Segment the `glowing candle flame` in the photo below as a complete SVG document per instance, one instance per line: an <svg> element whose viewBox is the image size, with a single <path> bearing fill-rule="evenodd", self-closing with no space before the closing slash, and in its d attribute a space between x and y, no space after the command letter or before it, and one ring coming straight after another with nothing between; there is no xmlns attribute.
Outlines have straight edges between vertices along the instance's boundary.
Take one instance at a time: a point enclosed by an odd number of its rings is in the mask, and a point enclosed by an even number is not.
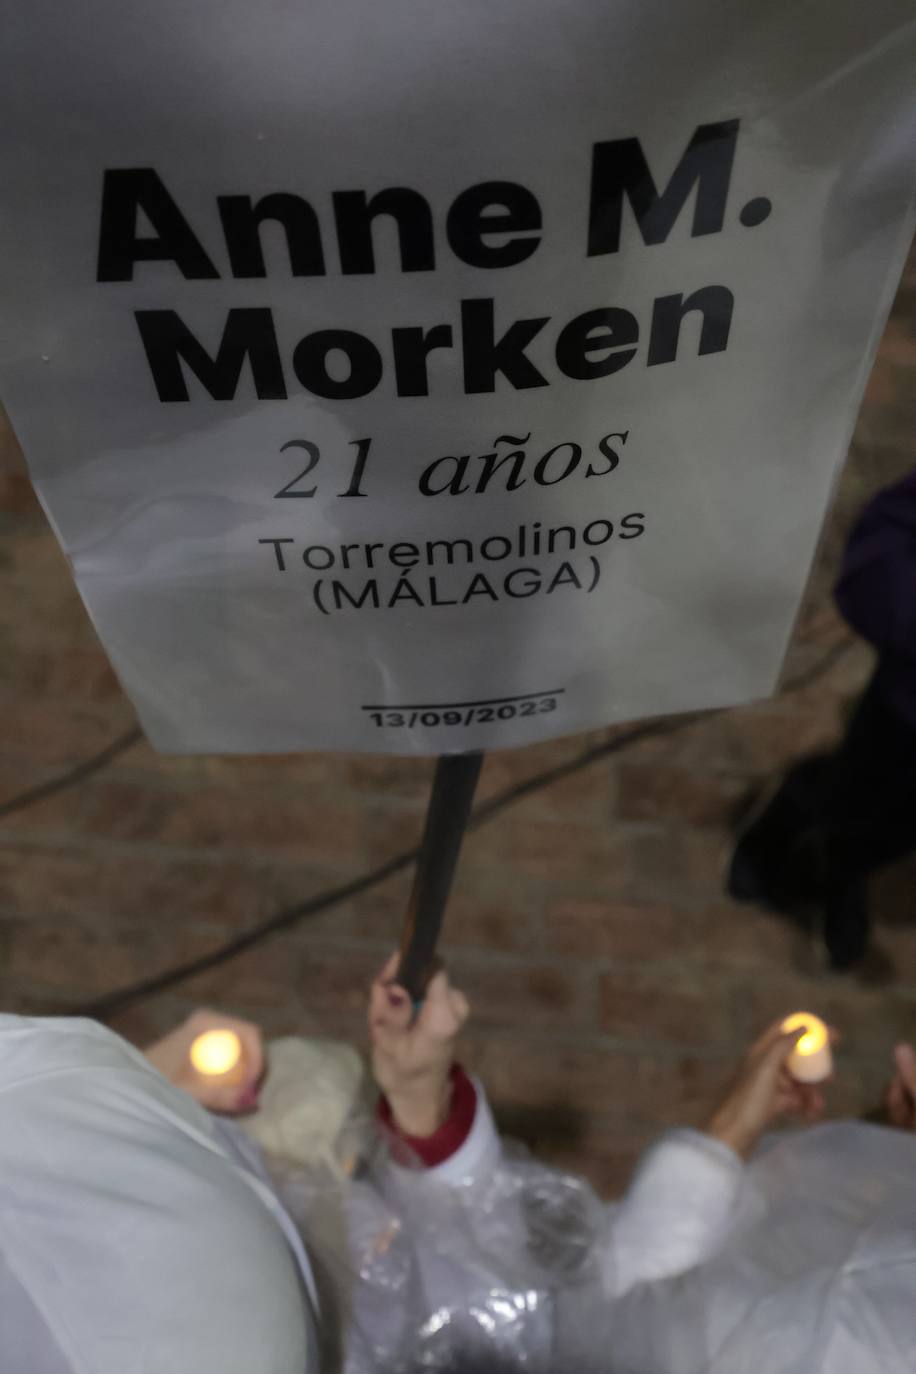
<svg viewBox="0 0 916 1374"><path fill-rule="evenodd" d="M192 1065L200 1074L211 1077L224 1075L236 1068L242 1057L242 1046L238 1035L230 1029L218 1029L206 1032L197 1037L191 1046L190 1055Z"/></svg>
<svg viewBox="0 0 916 1374"><path fill-rule="evenodd" d="M804 1028L806 1033L796 1042L795 1052L803 1056L814 1054L827 1044L828 1036L826 1025L818 1018L808 1013L800 1012L787 1017L782 1024L782 1030L787 1033Z"/></svg>

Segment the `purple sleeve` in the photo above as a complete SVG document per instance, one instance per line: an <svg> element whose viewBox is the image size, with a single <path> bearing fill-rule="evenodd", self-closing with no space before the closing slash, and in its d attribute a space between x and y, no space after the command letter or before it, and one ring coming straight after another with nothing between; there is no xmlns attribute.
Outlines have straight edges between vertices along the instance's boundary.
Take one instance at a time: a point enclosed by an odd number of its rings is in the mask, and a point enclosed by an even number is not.
<svg viewBox="0 0 916 1374"><path fill-rule="evenodd" d="M881 651L916 660L916 475L915 471L899 483L883 491L870 503L856 525L848 542L836 591L837 604L844 617L857 632Z"/></svg>

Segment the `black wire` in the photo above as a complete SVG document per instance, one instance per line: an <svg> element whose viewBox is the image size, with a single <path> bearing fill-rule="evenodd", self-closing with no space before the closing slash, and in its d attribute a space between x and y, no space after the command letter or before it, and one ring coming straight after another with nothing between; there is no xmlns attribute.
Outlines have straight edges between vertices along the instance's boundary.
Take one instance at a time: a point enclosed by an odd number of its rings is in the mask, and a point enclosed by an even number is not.
<svg viewBox="0 0 916 1374"><path fill-rule="evenodd" d="M191 977L219 966L277 932L361 894L410 866L418 856L418 846L393 857L357 879L278 912L248 931L196 960L170 968L155 976L113 991L73 1013L102 1019ZM617 735L561 764L511 786L473 810L468 828L475 830L521 799L645 739L675 733L688 727L707 712L699 712L642 724ZM784 691L795 691L807 686L829 671L853 644L851 639L845 638L830 649L808 670L785 684Z"/></svg>
<svg viewBox="0 0 916 1374"><path fill-rule="evenodd" d="M69 1014L102 1020L139 1001L222 964L273 934L361 894L411 865L420 853L417 846L393 857L361 877L276 913L236 938L223 944L208 954L103 996ZM639 726L583 753L573 759L508 788L473 810L467 829L477 829L521 798L581 769L642 739L683 729L697 717L691 716Z"/></svg>
<svg viewBox="0 0 916 1374"><path fill-rule="evenodd" d="M419 854L419 846L393 857L360 877L295 905L281 910L236 938L218 947L209 954L165 970L159 974L107 994L86 1005L73 1010L69 1014L103 1020L126 1007L230 960L275 933L363 893L411 865Z"/></svg>
<svg viewBox="0 0 916 1374"><path fill-rule="evenodd" d="M142 739L140 727L134 727L114 740L97 754L45 783L23 792L0 804L0 820L5 818L79 783L103 768ZM477 811L477 825L488 816L490 807L500 809L516 798L568 775L591 761L589 752L566 764L561 765L511 789L503 799L495 799ZM805 673L785 684L783 691L800 690L828 671L836 660L844 655L851 646L852 640L844 639L833 647ZM642 736L643 729L652 734L665 733L656 722L633 732L631 743ZM696 714L677 718L670 728L677 729L692 722ZM601 758L604 746L599 746L593 756ZM547 780L542 784L538 782L539 777Z"/></svg>
<svg viewBox="0 0 916 1374"><path fill-rule="evenodd" d="M70 1014L102 1020L126 1008L232 959L272 935L360 895L407 868L418 858L418 846L394 856L361 876L280 911L198 959L170 967L156 975L115 990L73 1010ZM568 760L509 787L474 809L467 828L478 829L521 799L645 739L677 733L713 711L692 713L640 724ZM58 778L3 805L0 816L69 787L103 767L139 739L141 731L133 730L81 765ZM784 685L783 692L801 690L828 672L853 644L852 638L844 638L805 671Z"/></svg>
<svg viewBox="0 0 916 1374"><path fill-rule="evenodd" d="M137 726L117 738L98 753L67 771L44 783L27 790L0 804L0 820L5 818L71 787L83 781L106 766L142 739L142 732Z"/></svg>
<svg viewBox="0 0 916 1374"><path fill-rule="evenodd" d="M674 733L694 723L702 713L693 713L680 716L673 720L664 719L634 728L586 751L570 760L537 774L506 789L478 807L472 813L468 828L472 830L484 824L514 803L535 792L577 772L595 762L644 739Z"/></svg>
<svg viewBox="0 0 916 1374"><path fill-rule="evenodd" d="M656 738L685 729L705 715L714 715L727 708L720 708L710 711L700 711L645 723L588 750L570 760L514 785L474 810L468 828L474 829L522 798L575 773L592 763L646 738ZM802 690L831 670L835 663L847 653L854 641L845 637L827 651L808 669L785 683L782 690L787 693Z"/></svg>

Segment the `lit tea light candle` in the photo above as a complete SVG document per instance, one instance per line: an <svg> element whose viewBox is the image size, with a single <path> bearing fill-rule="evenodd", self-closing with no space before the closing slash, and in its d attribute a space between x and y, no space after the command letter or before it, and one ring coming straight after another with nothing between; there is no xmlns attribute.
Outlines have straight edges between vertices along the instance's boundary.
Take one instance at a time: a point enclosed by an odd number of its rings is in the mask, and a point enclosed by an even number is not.
<svg viewBox="0 0 916 1374"><path fill-rule="evenodd" d="M833 1066L828 1028L821 1019L807 1012L797 1012L783 1020L781 1029L787 1033L803 1029L804 1033L797 1042L789 1057L787 1066L791 1075L798 1081L804 1083L819 1083L830 1076Z"/></svg>
<svg viewBox="0 0 916 1374"><path fill-rule="evenodd" d="M243 1080L244 1074L242 1043L238 1035L230 1029L216 1029L202 1033L193 1041L190 1051L190 1059L195 1070L204 1077L230 1083Z"/></svg>

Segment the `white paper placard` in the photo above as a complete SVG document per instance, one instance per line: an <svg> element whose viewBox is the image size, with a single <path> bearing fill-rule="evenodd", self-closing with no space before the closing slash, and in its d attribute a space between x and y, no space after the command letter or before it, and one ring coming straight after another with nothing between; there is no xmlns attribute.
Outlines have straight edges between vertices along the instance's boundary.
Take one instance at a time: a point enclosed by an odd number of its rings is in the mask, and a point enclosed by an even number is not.
<svg viewBox="0 0 916 1374"><path fill-rule="evenodd" d="M372 0L33 1L4 7L0 389L89 611L154 744L168 751L362 750L431 753L514 745L650 714L734 703L770 692L912 229L913 27L911 0L771 0L502 1Z"/></svg>

